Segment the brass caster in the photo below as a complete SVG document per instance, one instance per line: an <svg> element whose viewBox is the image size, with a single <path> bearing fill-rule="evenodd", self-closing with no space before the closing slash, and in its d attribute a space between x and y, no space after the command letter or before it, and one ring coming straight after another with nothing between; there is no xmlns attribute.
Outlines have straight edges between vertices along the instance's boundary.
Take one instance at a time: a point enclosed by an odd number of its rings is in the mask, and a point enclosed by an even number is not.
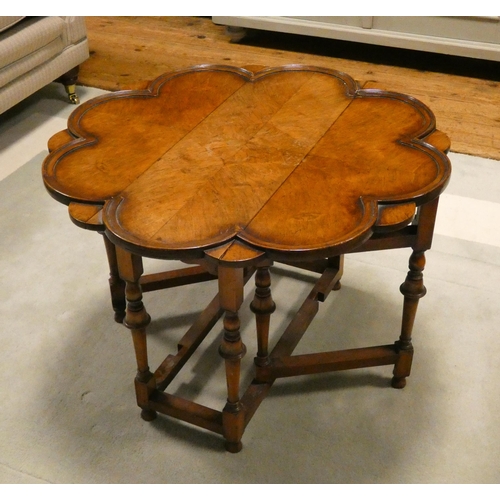
<svg viewBox="0 0 500 500"><path fill-rule="evenodd" d="M68 96L70 103L76 105L80 103L79 97L76 94L72 93L74 94L69 94Z"/></svg>
<svg viewBox="0 0 500 500"><path fill-rule="evenodd" d="M77 96L76 91L76 86L74 84L65 86L65 87L68 97L70 103L75 105L80 103L79 97Z"/></svg>

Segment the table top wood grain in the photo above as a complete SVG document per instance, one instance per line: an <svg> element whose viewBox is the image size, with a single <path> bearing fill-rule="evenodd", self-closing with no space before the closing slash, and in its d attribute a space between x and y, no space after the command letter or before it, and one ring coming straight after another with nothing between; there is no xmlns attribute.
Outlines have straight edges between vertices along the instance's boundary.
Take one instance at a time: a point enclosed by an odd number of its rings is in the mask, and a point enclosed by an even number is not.
<svg viewBox="0 0 500 500"><path fill-rule="evenodd" d="M417 207L439 196L449 180L451 169L446 153L449 146L448 138L437 130L434 115L424 104L410 96L371 88L363 90L350 76L330 69L295 65L276 68L242 68L206 65L161 75L145 90L121 91L104 95L80 105L69 118L67 130L53 137L49 143L50 153L43 165L43 180L51 196L69 206L73 220L83 226L102 225L111 241L143 256L173 259L199 259L209 256L230 266L264 257L279 260L310 260L344 253L367 241L374 233L394 230L410 222Z"/></svg>

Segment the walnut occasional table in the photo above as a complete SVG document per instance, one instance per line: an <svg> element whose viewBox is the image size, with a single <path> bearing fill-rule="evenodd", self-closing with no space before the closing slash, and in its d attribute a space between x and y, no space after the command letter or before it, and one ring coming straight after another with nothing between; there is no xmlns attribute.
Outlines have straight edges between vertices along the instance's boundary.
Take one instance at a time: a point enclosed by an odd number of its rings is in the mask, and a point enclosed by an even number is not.
<svg viewBox="0 0 500 500"><path fill-rule="evenodd" d="M227 451L239 452L244 429L277 378L382 365L393 365L392 387L403 388L410 373L413 351L411 335L418 302L426 292L423 282L424 254L431 246L438 200L450 177L449 139L436 129L433 113L421 102L406 95L361 86L345 74L325 68L293 65L277 68L241 68L205 65L161 75L145 90L121 91L104 95L79 106L70 116L67 129L51 137L43 171L44 185L55 199L69 206L70 219L79 226L103 234L110 267L110 287L115 319L131 329L137 362L136 395L144 420L152 420L160 412L223 435ZM399 339L387 345L293 356L293 352L324 299L340 285L345 253L398 248L412 248L407 277L400 289L404 297L402 326ZM168 356L154 372L149 369L145 330L150 320L142 301L142 292L213 279L218 279L219 292L179 342L178 352ZM164 391L222 315L224 329L219 351L225 361L228 397L222 412ZM275 306L271 294L269 269L275 261L320 273L315 286L272 350L268 341L270 318ZM240 365L246 350L240 335L239 309L243 301L244 284L254 273L256 286L251 308L255 314L258 348L255 359L255 378L245 392L240 390ZM175 260L194 265L175 271L143 276L142 257Z"/></svg>

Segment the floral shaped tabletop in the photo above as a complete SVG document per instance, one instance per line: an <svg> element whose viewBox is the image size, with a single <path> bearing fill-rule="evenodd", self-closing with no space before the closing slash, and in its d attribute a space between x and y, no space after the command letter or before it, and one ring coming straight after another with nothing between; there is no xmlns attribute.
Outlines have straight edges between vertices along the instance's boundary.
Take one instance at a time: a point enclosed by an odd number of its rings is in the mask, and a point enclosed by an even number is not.
<svg viewBox="0 0 500 500"><path fill-rule="evenodd" d="M342 253L358 246L378 231L387 231L411 223L416 207L438 196L447 184L451 171L432 112L421 102L409 96L376 89L362 88L349 76L330 69L296 65L252 71L236 67L204 65L160 76L145 90L121 91L101 96L82 105L69 118L67 131L54 137L43 170L44 185L55 198L69 205L74 221L82 225L103 224L110 239L139 254L163 258L200 258L207 254L228 262L255 258L264 253L277 260L315 258Z"/></svg>

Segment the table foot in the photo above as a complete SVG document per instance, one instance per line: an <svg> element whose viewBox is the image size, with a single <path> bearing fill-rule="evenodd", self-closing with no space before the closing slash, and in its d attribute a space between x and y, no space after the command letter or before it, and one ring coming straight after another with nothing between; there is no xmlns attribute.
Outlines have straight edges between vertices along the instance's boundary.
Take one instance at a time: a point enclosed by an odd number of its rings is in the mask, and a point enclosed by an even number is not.
<svg viewBox="0 0 500 500"><path fill-rule="evenodd" d="M223 436L225 439L225 446L226 450L232 453L238 453L242 448L242 444L241 439L244 433L245 425L244 410L239 399L237 403L230 403L229 399L222 412Z"/></svg>
<svg viewBox="0 0 500 500"><path fill-rule="evenodd" d="M403 389L406 385L406 377L393 377L391 381L391 386L394 388L399 389Z"/></svg>
<svg viewBox="0 0 500 500"><path fill-rule="evenodd" d="M141 418L145 421L149 422L155 420L157 417L157 412L154 410L147 409L143 409L141 412Z"/></svg>
<svg viewBox="0 0 500 500"><path fill-rule="evenodd" d="M225 444L225 450L231 453L237 453L242 450L242 448L243 446L241 441L240 441L236 443L226 441Z"/></svg>

